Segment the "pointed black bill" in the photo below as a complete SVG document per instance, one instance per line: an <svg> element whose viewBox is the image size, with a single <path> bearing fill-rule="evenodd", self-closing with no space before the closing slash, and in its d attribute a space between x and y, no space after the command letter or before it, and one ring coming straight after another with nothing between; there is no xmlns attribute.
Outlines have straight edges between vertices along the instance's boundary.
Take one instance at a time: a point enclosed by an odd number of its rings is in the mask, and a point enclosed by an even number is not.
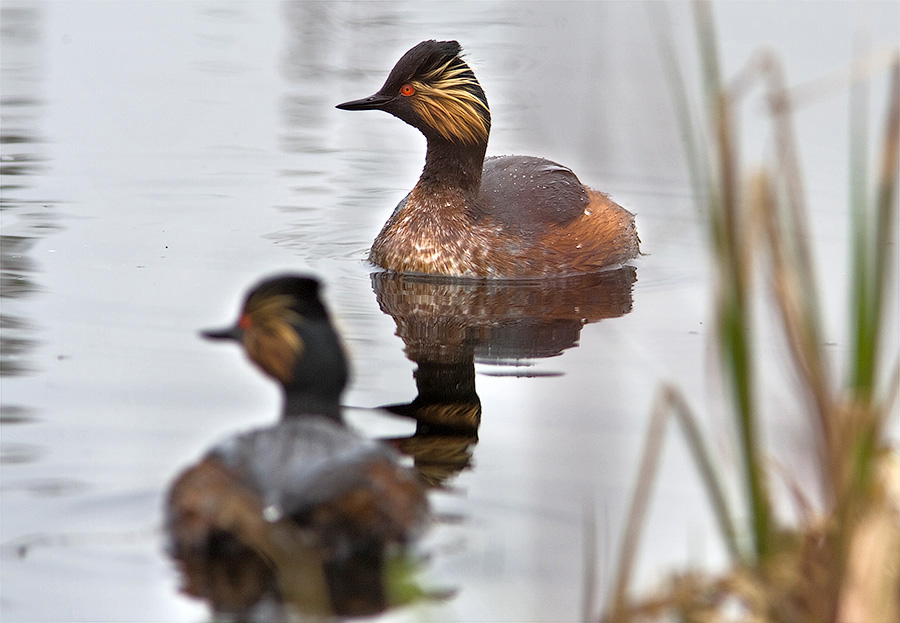
<svg viewBox="0 0 900 623"><path fill-rule="evenodd" d="M200 332L201 336L208 339L219 340L231 340L242 341L243 337L243 330L238 326L217 330L204 330Z"/></svg>
<svg viewBox="0 0 900 623"><path fill-rule="evenodd" d="M377 93L366 98L345 102L337 105L336 108L344 110L374 110L381 109L393 98L391 97Z"/></svg>

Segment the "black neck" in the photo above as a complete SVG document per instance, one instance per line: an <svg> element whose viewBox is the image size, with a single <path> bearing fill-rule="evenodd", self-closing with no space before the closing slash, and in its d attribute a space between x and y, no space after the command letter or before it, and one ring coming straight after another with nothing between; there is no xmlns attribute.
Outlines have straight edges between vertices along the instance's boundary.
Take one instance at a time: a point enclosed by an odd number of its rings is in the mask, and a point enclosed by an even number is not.
<svg viewBox="0 0 900 623"><path fill-rule="evenodd" d="M319 415L331 418L343 424L339 400L334 397L328 397L293 391L286 391L284 400L283 417L300 417L312 415Z"/></svg>
<svg viewBox="0 0 900 623"><path fill-rule="evenodd" d="M431 136L428 140L425 166L417 185L426 189L441 188L455 188L471 194L477 194L480 187L483 163L487 146L486 142L473 145L454 143L440 137Z"/></svg>

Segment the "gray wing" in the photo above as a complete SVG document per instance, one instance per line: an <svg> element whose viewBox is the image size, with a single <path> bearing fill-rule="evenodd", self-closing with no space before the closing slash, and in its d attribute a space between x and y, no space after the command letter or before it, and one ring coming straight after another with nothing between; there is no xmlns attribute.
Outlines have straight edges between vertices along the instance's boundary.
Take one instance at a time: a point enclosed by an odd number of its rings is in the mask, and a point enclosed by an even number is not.
<svg viewBox="0 0 900 623"><path fill-rule="evenodd" d="M546 159L527 156L498 156L486 159L483 169L479 203L473 211L476 217L489 217L507 225L516 227L524 231L536 231L550 224L562 225L581 215L590 201L587 191L574 173L568 168Z"/></svg>
<svg viewBox="0 0 900 623"><path fill-rule="evenodd" d="M320 417L305 417L286 420L272 426L254 430L231 438L215 447L210 453L231 468L246 485L260 494L265 504L287 515L295 514L357 486L365 463L377 458L394 460L397 454L383 443L363 438L339 423Z"/></svg>

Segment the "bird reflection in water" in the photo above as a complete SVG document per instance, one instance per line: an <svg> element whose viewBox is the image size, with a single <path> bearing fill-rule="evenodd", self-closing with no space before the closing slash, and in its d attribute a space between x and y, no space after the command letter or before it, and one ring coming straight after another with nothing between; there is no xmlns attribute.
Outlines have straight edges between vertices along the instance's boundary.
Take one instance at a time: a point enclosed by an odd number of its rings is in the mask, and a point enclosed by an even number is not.
<svg viewBox="0 0 900 623"><path fill-rule="evenodd" d="M470 464L482 415L481 403L476 391L475 363L515 364L558 355L577 345L583 325L627 314L631 311L636 268L626 265L613 270L561 279L517 281L466 280L376 272L370 276L380 309L394 319L406 356L418 366L414 374L418 395L411 403L387 405L386 410L417 420L415 435L390 442L414 458L415 466L429 486L440 487Z"/></svg>
<svg viewBox="0 0 900 623"><path fill-rule="evenodd" d="M284 388L284 412L280 423L236 435L215 446L205 457L179 475L170 489L166 511L171 554L179 564L187 593L207 600L218 615L244 620L274 620L290 618L289 613L352 615L372 614L413 596L405 548L421 533L429 517L428 503L415 472L399 464L397 452L386 444L361 437L343 423L339 400L347 379L347 367L341 345L318 294L318 283L308 277L287 276L262 281L247 297L238 322L227 330L204 332L205 337L239 341L253 362Z"/></svg>

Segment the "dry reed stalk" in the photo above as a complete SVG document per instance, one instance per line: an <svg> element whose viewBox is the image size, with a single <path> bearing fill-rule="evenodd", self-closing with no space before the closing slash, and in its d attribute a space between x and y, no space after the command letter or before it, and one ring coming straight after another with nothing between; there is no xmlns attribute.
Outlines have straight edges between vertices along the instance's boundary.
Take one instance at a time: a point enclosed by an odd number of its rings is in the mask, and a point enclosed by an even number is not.
<svg viewBox="0 0 900 623"><path fill-rule="evenodd" d="M718 281L714 310L719 324L716 337L734 400L754 549L741 553L720 485L689 408L675 388L663 387L655 403L619 560L618 579L605 620L622 621L670 616L687 621L854 621L900 621L900 463L897 452L886 445L885 428L887 416L895 410L900 390L900 356L885 390L878 389L885 292L894 285L890 272L897 215L896 203L900 154L900 53L893 51L888 111L873 202L856 186L851 193L856 224L853 241L854 265L855 358L850 362L851 383L836 387L822 345L820 314L799 157L793 129L794 99L815 89L789 91L779 60L772 54L759 54L727 89L721 85L710 4L698 3L695 11L709 130L693 120L686 92L676 93L676 101L694 182L703 181ZM752 323L748 307L754 265L765 256L772 297L817 440L816 444L823 510L817 513L795 485L794 495L802 521L790 527L777 530L772 521L765 457L756 439L757 411L751 347ZM734 568L716 578L698 573L676 575L653 597L635 601L628 598L628 588L669 412L678 414L720 521L720 529L733 558ZM752 176L746 188L741 183L737 103L756 82L763 82L775 139L775 165ZM670 35L659 37L673 86L684 89ZM865 58L841 73L858 80L881 65ZM863 165L850 174L856 184L865 179ZM809 82L818 89L829 82Z"/></svg>

